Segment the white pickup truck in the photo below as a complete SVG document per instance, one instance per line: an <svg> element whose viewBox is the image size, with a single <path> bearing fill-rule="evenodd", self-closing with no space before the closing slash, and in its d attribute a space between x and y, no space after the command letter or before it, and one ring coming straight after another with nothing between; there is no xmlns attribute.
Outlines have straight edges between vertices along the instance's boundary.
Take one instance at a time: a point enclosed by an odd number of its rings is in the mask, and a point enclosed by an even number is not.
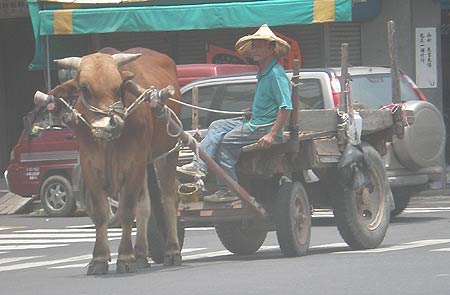
<svg viewBox="0 0 450 295"><path fill-rule="evenodd" d="M399 139L394 135L392 143L387 143L386 152L383 156L396 207L391 216L399 215L406 207L412 195L429 188L433 182L439 184L443 178L443 155L445 144L445 129L442 115L434 105L429 103L411 79L405 73L400 76L400 91L404 109L414 112L414 123L405 128L405 135L403 139ZM233 111L238 111L250 107L254 95L256 80L256 73L251 73L201 79L182 87L183 102L192 102L192 90L195 86L198 90L198 104L202 107ZM392 95L390 68L382 67L349 67L351 96L356 109L361 108L370 108L377 109L390 104ZM300 74L299 103L301 109L333 109L338 103L341 91L339 79L340 73L340 68L318 68L316 69L303 69ZM198 123L200 138L211 122L218 119L231 116L199 111L198 116ZM185 131L192 128L191 109L183 107L182 118ZM322 197L326 198L327 193L323 191L323 187L312 185L308 189L315 190L319 189L322 193L309 195L318 197L310 203L320 206ZM192 152L186 150L180 154L180 164L188 162L192 156Z"/></svg>

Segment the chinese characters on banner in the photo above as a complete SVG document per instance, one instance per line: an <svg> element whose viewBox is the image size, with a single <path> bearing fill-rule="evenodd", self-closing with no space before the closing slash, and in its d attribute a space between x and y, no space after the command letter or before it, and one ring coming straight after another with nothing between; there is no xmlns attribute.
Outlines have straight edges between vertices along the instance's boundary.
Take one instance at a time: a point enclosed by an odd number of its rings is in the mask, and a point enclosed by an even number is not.
<svg viewBox="0 0 450 295"><path fill-rule="evenodd" d="M436 28L431 27L429 28L416 28L416 80L418 88L437 88L437 69L436 64L437 60L436 53Z"/></svg>

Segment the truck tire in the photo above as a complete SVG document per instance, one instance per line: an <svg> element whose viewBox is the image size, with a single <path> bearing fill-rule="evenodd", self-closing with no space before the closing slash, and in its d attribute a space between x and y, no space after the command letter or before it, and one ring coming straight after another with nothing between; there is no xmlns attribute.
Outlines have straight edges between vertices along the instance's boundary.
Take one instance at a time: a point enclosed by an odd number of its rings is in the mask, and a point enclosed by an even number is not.
<svg viewBox="0 0 450 295"><path fill-rule="evenodd" d="M155 263L160 264L164 262L164 258L166 249L166 239L157 223L155 215L151 214L148 224L147 231L147 238L148 244L149 256ZM185 235L185 229L183 225L178 222L177 227L178 240L180 247L180 252L183 247Z"/></svg>
<svg viewBox="0 0 450 295"><path fill-rule="evenodd" d="M414 121L412 125L405 127L405 132L404 137L400 139L394 136L392 141L393 149L397 158L403 166L412 170L416 170L422 168L439 165L442 161L441 156L445 149L445 125L441 114L437 108L431 103L423 101L408 101L403 104L403 108L414 112Z"/></svg>
<svg viewBox="0 0 450 295"><path fill-rule="evenodd" d="M249 223L239 222L228 222L215 225L215 229L218 236L221 242L226 249L233 253L237 255L246 255L255 253L261 246L264 242L267 235L267 230L256 226L255 226L251 220Z"/></svg>
<svg viewBox="0 0 450 295"><path fill-rule="evenodd" d="M383 160L375 149L369 145L363 145L363 149L364 157L369 164L370 180L368 184L361 188L354 190L346 189L338 186L341 191L337 199L335 200L333 209L339 233L348 245L354 250L376 248L381 244L386 234L389 224L392 199Z"/></svg>
<svg viewBox="0 0 450 295"><path fill-rule="evenodd" d="M59 175L52 175L45 179L41 187L40 194L41 203L43 208L47 214L51 217L68 217L73 215L76 209L76 200L73 194L72 186L69 180L63 176Z"/></svg>
<svg viewBox="0 0 450 295"><path fill-rule="evenodd" d="M409 203L411 198L416 192L420 191L420 187L409 187L405 188L402 188L392 189L393 197L394 197L395 209L391 211L391 218L397 216L403 212L407 207Z"/></svg>
<svg viewBox="0 0 450 295"><path fill-rule="evenodd" d="M311 226L311 210L305 189L300 182L285 182L280 186L277 197L274 215L277 237L280 248L284 256L289 257L293 257L306 255L310 244Z"/></svg>

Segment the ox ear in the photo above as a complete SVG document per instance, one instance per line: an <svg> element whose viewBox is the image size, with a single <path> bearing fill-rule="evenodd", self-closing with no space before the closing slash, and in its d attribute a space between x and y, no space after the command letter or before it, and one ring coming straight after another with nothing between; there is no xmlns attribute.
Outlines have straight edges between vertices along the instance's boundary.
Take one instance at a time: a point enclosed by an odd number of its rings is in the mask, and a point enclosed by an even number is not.
<svg viewBox="0 0 450 295"><path fill-rule="evenodd" d="M119 67L135 60L141 56L141 54L131 54L123 53L119 53L117 54L113 54L112 57L114 59L118 66Z"/></svg>
<svg viewBox="0 0 450 295"><path fill-rule="evenodd" d="M51 94L57 97L61 97L65 98L73 96L74 93L77 92L78 88L78 83L73 79L59 85L50 91L50 95Z"/></svg>
<svg viewBox="0 0 450 295"><path fill-rule="evenodd" d="M134 79L135 74L129 71L122 71L120 72L123 82L125 82L131 80L133 77Z"/></svg>
<svg viewBox="0 0 450 295"><path fill-rule="evenodd" d="M62 68L78 70L81 62L81 58L79 57L67 57L69 58L57 59L53 61L58 65L56 66L58 66Z"/></svg>

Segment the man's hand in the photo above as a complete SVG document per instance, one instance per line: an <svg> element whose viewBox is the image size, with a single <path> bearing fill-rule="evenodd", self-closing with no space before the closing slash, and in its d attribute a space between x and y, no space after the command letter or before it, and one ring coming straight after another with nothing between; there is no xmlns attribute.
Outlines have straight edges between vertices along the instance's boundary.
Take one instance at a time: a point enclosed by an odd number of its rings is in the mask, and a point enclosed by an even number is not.
<svg viewBox="0 0 450 295"><path fill-rule="evenodd" d="M258 145L259 145L263 148L266 149L270 148L275 141L275 136L268 133L262 137L257 141Z"/></svg>

